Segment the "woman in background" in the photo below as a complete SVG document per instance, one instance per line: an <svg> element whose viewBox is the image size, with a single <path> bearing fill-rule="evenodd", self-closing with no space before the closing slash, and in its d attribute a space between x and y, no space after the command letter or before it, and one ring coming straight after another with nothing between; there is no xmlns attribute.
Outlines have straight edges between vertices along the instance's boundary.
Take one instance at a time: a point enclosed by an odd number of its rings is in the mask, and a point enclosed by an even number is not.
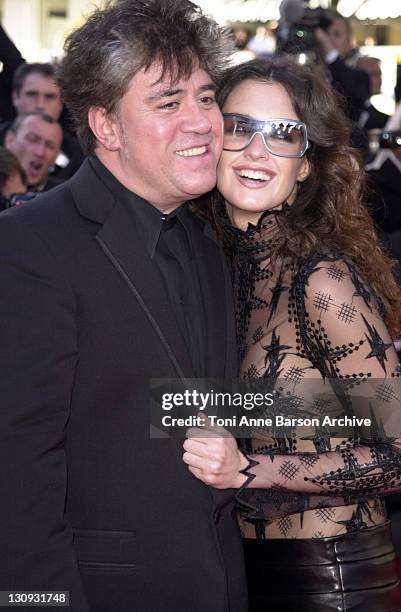
<svg viewBox="0 0 401 612"><path fill-rule="evenodd" d="M349 126L328 83L321 76L288 61L255 60L228 70L217 97L224 114L224 147L218 170L218 192L212 195L213 215L221 237L232 257L242 378L251 381L274 380L277 388L290 389L293 403L285 408L290 416L348 411L371 418L372 426L364 438L345 439L316 426L305 437L297 429L242 441L241 450L233 437L205 438L198 429L190 429L183 458L194 475L215 488L239 488L237 498L245 510L239 516L244 539L251 611L298 612L354 611L375 612L397 611L401 602L390 529L380 497L401 487L401 421L400 366L390 337L400 332L401 295L391 271L391 263L379 248L373 226L362 202L364 180L357 152L349 147ZM312 401L309 384L323 384L326 394ZM369 398L360 405L361 386L369 385ZM327 399L327 380L336 391Z"/></svg>

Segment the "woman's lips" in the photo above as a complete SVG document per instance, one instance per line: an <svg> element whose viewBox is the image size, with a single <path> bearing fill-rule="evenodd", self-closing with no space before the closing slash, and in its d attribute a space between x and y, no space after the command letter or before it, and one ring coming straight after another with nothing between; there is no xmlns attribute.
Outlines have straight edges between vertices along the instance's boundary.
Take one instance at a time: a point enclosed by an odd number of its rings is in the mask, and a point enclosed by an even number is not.
<svg viewBox="0 0 401 612"><path fill-rule="evenodd" d="M265 168L257 167L251 167L248 166L244 167L239 167L233 168L235 174L239 182L243 185L249 188L256 189L265 187L275 177L275 173Z"/></svg>

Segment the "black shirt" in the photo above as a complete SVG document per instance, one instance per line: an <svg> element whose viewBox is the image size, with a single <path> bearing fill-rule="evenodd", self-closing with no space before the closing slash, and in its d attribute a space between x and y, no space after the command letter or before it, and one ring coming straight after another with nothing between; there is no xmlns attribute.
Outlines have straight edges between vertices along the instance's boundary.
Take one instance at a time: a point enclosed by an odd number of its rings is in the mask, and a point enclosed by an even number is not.
<svg viewBox="0 0 401 612"><path fill-rule="evenodd" d="M169 214L165 214L123 186L96 156L92 156L89 161L99 178L118 200L127 204L133 215L137 229L137 236L142 242L146 254L152 260L159 271L165 287L167 298L176 317L179 328L187 346L196 376L202 377L206 375L207 340L204 332L205 326L205 316L199 271L196 256L193 250L191 236L194 231L198 231L194 217L185 204Z"/></svg>

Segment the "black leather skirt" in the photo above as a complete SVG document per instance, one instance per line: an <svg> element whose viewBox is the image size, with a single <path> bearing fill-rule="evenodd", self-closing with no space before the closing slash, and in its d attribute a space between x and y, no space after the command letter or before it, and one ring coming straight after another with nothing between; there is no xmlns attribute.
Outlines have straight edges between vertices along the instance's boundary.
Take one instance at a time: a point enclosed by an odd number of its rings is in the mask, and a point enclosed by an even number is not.
<svg viewBox="0 0 401 612"><path fill-rule="evenodd" d="M300 539L244 540L244 545L250 603L249 612L399 612L401 608L401 595L391 534L390 522L357 532L319 539Z"/></svg>

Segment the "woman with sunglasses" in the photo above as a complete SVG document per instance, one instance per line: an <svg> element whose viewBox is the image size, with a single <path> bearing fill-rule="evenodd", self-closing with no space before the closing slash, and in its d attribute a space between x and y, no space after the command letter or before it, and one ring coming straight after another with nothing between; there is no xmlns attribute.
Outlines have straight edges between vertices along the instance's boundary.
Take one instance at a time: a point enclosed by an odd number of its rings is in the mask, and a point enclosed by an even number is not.
<svg viewBox="0 0 401 612"><path fill-rule="evenodd" d="M184 444L184 459L193 475L218 489L237 488L241 506L240 525L244 539L251 612L327 612L332 611L397 612L401 601L390 530L381 498L401 487L401 421L400 365L390 337L400 331L401 295L391 271L392 264L379 248L371 221L363 203L363 176L357 152L349 147L349 127L325 78L291 62L255 60L228 70L217 97L224 116L224 148L218 168L218 191L212 195L213 219L232 259L242 377L250 382L268 379L288 401L280 404L288 417L334 414L370 417L364 430L354 428L348 438L339 428L310 427L306 432L294 426L258 433L238 445L234 437L205 437L199 429L191 429ZM323 394L314 394L315 385L323 387Z"/></svg>

